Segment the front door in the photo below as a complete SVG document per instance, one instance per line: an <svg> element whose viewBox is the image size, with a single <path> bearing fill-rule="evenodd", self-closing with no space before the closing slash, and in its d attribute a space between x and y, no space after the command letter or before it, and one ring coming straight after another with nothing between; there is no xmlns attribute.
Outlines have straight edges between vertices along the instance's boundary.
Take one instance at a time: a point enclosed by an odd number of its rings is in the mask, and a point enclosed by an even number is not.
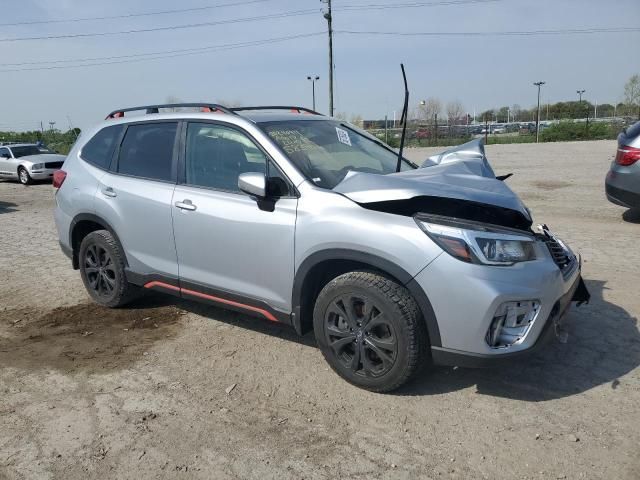
<svg viewBox="0 0 640 480"><path fill-rule="evenodd" d="M17 170L14 165L15 161L11 158L11 154L8 148L4 147L0 147L0 177L15 176L17 175Z"/></svg>
<svg viewBox="0 0 640 480"><path fill-rule="evenodd" d="M215 123L192 122L187 124L183 168L173 196L174 211L173 216L175 240L179 266L180 283L184 293L209 291L211 300L242 307L245 296L250 306L262 302L279 311L287 313L291 311L291 297L294 268L294 236L297 200L287 180L267 156L246 133L234 127ZM279 197L267 207L248 195L238 189L238 176L245 172L259 172L264 174L268 170L270 177L282 186Z"/></svg>

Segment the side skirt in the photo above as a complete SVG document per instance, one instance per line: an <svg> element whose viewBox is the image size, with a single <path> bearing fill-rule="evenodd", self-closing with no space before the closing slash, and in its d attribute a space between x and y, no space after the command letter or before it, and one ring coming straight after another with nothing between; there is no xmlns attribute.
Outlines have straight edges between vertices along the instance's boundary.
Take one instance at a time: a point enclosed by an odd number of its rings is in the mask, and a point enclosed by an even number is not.
<svg viewBox="0 0 640 480"><path fill-rule="evenodd" d="M149 275L143 275L135 273L127 269L126 274L128 281L145 288L165 292L189 300L194 300L236 311L256 317L264 318L270 321L291 325L291 314L274 309L265 302L218 289L187 281L155 274Z"/></svg>

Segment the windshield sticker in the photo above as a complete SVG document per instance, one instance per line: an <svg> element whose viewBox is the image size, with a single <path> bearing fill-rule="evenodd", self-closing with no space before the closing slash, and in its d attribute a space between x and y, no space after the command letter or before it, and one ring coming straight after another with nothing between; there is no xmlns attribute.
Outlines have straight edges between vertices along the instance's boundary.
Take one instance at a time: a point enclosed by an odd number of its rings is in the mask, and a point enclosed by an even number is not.
<svg viewBox="0 0 640 480"><path fill-rule="evenodd" d="M269 135L280 145L287 154L292 154L296 152L310 152L319 147L312 142L300 132L296 130L277 130L273 129L268 131Z"/></svg>
<svg viewBox="0 0 640 480"><path fill-rule="evenodd" d="M336 127L336 129L338 141L349 146L352 146L350 138L348 132L338 127Z"/></svg>

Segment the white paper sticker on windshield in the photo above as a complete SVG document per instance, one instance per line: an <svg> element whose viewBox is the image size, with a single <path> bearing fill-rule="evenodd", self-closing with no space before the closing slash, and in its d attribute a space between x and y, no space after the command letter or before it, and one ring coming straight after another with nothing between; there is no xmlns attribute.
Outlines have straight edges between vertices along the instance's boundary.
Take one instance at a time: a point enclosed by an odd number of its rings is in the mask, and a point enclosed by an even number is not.
<svg viewBox="0 0 640 480"><path fill-rule="evenodd" d="M338 141L342 143L350 146L352 145L350 139L349 135L347 131L340 128L336 127L336 129Z"/></svg>

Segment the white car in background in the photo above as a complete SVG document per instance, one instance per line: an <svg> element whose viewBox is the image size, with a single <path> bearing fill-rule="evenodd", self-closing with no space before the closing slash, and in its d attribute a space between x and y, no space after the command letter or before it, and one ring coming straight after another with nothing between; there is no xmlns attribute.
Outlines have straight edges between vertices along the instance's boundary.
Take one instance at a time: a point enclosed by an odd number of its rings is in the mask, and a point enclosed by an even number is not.
<svg viewBox="0 0 640 480"><path fill-rule="evenodd" d="M51 179L55 171L61 168L66 157L55 153L42 146L35 144L12 144L0 146L0 178L16 179L24 185L28 185L32 183L36 180L44 180Z"/></svg>

